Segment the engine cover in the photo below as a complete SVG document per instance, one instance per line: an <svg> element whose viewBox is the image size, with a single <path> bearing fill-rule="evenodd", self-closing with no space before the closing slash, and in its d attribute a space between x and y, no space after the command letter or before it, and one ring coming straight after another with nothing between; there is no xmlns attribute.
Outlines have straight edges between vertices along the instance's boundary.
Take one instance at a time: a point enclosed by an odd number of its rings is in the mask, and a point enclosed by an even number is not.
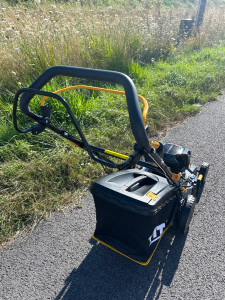
<svg viewBox="0 0 225 300"><path fill-rule="evenodd" d="M183 147L179 145L171 143L166 143L164 144L163 145L163 159L167 166L169 166L171 170L173 173L177 173L182 172L189 167L190 161L191 152Z"/></svg>

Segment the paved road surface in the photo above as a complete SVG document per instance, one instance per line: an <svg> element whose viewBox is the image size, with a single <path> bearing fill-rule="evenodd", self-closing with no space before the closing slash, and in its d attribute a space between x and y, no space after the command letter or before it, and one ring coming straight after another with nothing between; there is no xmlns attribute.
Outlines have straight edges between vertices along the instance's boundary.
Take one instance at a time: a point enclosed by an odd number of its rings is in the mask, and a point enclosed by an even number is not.
<svg viewBox="0 0 225 300"><path fill-rule="evenodd" d="M204 161L208 161L211 165L210 170L204 192L195 212L188 235L181 238L175 237L173 228L164 236L150 264L145 267L138 265L90 239L95 227L95 213L93 201L89 194L83 199L83 207L57 214L48 220L40 223L31 235L18 237L14 244L0 252L0 299L25 299L86 300L91 299L98 300L102 299L107 300L182 299L199 299L221 300L225 299L225 257L224 252L225 236L224 232L225 172L225 96L221 102L214 102L206 105L200 114L188 120L167 134L165 140L182 144L191 150L193 154L193 163L200 164Z"/></svg>

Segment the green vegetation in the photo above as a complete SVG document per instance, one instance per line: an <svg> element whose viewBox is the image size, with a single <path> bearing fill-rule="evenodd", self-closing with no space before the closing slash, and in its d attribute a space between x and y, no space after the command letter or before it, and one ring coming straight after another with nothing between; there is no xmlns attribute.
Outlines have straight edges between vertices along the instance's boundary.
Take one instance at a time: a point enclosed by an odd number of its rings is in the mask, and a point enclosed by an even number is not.
<svg viewBox="0 0 225 300"><path fill-rule="evenodd" d="M148 2L148 5L153 5L157 3L160 5L164 6L173 7L185 6L186 5L190 6L197 3L199 1L197 0L181 0L183 1L177 0L126 0L79 0L81 1L75 0L59 0L55 1L49 0L4 0L7 2L14 5L20 3L20 4L28 2L27 4L40 3L48 3L59 2L63 3L64 2L73 4L77 4L78 2L82 5L106 6L113 5L135 5L135 6ZM211 0L211 2L215 2L217 0Z"/></svg>
<svg viewBox="0 0 225 300"><path fill-rule="evenodd" d="M47 132L37 136L17 134L12 123L12 105L15 92L21 87L28 87L34 79L50 66L60 64L109 69L125 72L134 80L139 94L143 95L148 101L150 107L147 122L150 126L151 136L189 115L199 111L199 105L211 100L215 100L225 83L225 21L224 6L207 8L205 19L200 32L193 31L192 38L181 40L178 35L180 18L192 18L195 13L195 8L164 9L158 1L136 1L120 0L116 6L109 1L100 1L105 4L100 7L89 6L84 2L72 3L43 1L42 5L23 3L13 7L6 3L0 6L1 29L0 34L0 53L1 57L0 82L0 244L28 224L33 224L53 211L72 204L76 205L83 190L92 180L104 174L102 167L92 162L86 152L74 147L59 137ZM121 96L96 92L78 90L61 94L71 106L90 143L126 154L130 153L134 142L130 128L125 99ZM76 135L69 118L61 105L52 99L48 99L51 108L52 122ZM94 85L100 85L95 82L85 82L62 77L52 80L45 90L54 91L66 86L82 83ZM36 96L32 101L32 109L38 111L41 98ZM25 126L27 121L20 115L20 126ZM121 87L100 83L101 86L119 89Z"/></svg>

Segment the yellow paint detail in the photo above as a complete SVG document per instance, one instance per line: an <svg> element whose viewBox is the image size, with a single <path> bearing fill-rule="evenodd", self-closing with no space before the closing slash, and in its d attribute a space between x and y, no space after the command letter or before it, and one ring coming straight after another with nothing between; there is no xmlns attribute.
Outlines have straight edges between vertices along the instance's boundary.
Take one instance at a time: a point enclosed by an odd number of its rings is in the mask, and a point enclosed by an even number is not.
<svg viewBox="0 0 225 300"><path fill-rule="evenodd" d="M187 191L188 190L184 187L182 187L182 191L181 189L182 193L186 193Z"/></svg>
<svg viewBox="0 0 225 300"><path fill-rule="evenodd" d="M72 86L61 89L54 92L55 94L59 94L59 93L71 90L78 89L86 89L100 91L112 93L116 94L125 95L125 92L123 91L114 90L110 89L106 89L97 87L82 85L78 85L76 86ZM144 108L142 113L142 117L144 125L145 125L146 121L146 117L149 107L147 100L142 96L138 94L138 98L144 103ZM41 102L41 106L44 106L45 100L49 98L50 97L46 96L42 98Z"/></svg>
<svg viewBox="0 0 225 300"><path fill-rule="evenodd" d="M203 175L201 174L198 176L198 180L201 181L203 179Z"/></svg>
<svg viewBox="0 0 225 300"><path fill-rule="evenodd" d="M156 149L158 149L160 147L160 143L156 141L151 141L151 146Z"/></svg>
<svg viewBox="0 0 225 300"><path fill-rule="evenodd" d="M103 152L105 153L113 156L116 157L123 159L125 159L125 160L129 158L129 156L118 153L110 150L108 150L107 149Z"/></svg>
<svg viewBox="0 0 225 300"><path fill-rule="evenodd" d="M171 173L171 178L176 181L179 181L181 177L182 173L181 175L181 171L179 174Z"/></svg>
<svg viewBox="0 0 225 300"><path fill-rule="evenodd" d="M153 252L150 257L146 262L141 262L134 259L119 251L113 247L104 242L97 238L93 235L92 234L92 238L93 238L97 241L111 249L116 252L137 263L144 266L148 265L154 254L158 246L160 241L161 241L161 239L164 234L168 229L170 227L170 223L164 230L159 240L156 245L156 246L153 251Z"/></svg>
<svg viewBox="0 0 225 300"><path fill-rule="evenodd" d="M146 195L153 200L155 200L158 196L152 192L150 192Z"/></svg>

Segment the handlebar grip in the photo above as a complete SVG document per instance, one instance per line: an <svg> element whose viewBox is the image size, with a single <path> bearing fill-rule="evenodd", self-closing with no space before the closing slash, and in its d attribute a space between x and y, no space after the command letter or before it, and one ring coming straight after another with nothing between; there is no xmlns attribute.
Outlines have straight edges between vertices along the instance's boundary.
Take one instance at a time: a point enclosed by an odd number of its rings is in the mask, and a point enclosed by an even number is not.
<svg viewBox="0 0 225 300"><path fill-rule="evenodd" d="M136 88L131 78L124 74L119 72L113 71L93 69L83 68L79 67L63 66L55 66L50 68L45 71L31 84L29 88L40 89L53 78L57 76L63 76L100 81L116 83L122 85L124 88L126 96L129 115L132 131L138 145L145 148L149 152L151 148L144 126ZM20 103L20 109L22 113L28 114L30 113L29 104L34 95L26 93L24 93L21 98Z"/></svg>

